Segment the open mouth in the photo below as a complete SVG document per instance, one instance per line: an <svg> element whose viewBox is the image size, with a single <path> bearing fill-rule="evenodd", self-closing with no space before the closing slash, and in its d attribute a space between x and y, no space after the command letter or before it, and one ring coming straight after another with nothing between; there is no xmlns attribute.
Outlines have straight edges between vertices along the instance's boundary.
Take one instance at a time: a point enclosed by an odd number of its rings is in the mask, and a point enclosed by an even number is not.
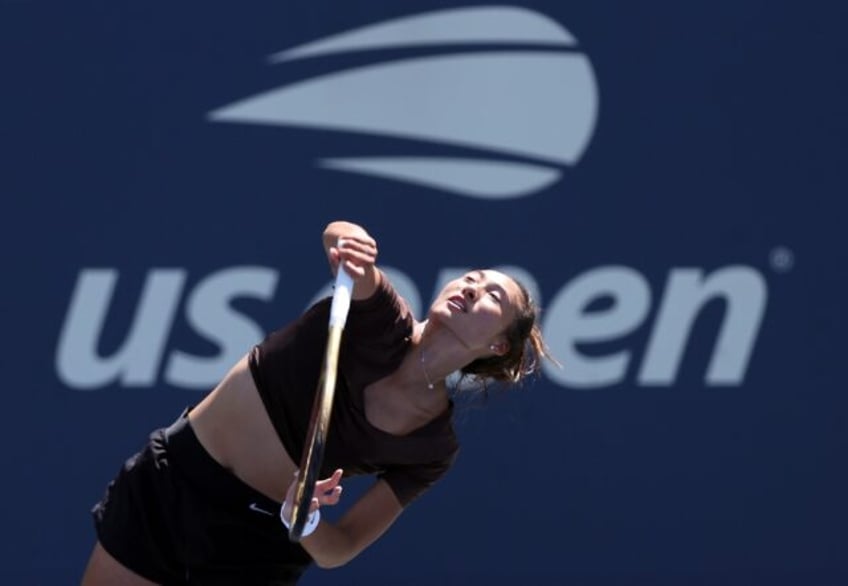
<svg viewBox="0 0 848 586"><path fill-rule="evenodd" d="M456 310L456 311L465 312L467 311L465 300L462 296L451 296L447 302L448 306Z"/></svg>

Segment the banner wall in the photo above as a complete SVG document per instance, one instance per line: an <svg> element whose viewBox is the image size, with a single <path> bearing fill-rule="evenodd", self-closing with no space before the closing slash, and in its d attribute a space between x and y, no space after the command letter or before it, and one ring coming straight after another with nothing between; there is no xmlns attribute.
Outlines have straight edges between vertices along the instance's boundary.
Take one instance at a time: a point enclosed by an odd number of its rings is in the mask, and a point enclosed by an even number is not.
<svg viewBox="0 0 848 586"><path fill-rule="evenodd" d="M844 235L846 180L846 9L838 2L516 2L509 4L387 1L223 3L56 3L4 0L0 2L2 248L5 398L2 583L77 584L95 539L90 510L126 458L188 405L198 402L251 346L329 292L330 278L320 234L330 220L345 219L363 224L379 242L381 264L421 318L440 285L470 267L500 267L523 279L543 307L542 329L562 368L549 364L535 382L458 408L455 424L463 446L455 467L372 547L340 570L309 569L303 584L780 584L837 584L846 579L846 400L844 366L848 249ZM371 482L353 479L345 503Z"/></svg>

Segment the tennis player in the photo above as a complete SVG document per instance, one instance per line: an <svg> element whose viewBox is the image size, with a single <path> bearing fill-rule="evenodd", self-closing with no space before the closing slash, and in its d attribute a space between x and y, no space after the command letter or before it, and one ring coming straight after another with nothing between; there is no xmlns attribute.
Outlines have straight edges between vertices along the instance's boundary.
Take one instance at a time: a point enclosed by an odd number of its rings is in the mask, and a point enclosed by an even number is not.
<svg viewBox="0 0 848 586"><path fill-rule="evenodd" d="M376 264L377 244L363 227L342 221L328 224L323 234L324 247L334 273L341 264L353 279L352 300L341 344L331 427L328 432L322 468L300 543L288 539L296 469L302 455L327 337L329 298L315 304L294 322L268 336L235 365L214 390L170 426L154 431L144 449L127 460L92 511L98 538L82 579L83 586L171 584L270 585L294 584L312 562L323 569L344 565L384 534L406 507L440 479L453 464L459 448L452 424L452 402L444 378L456 371L487 381L515 383L538 369L541 358L549 357L537 324L537 310L523 285L495 270L474 270L447 284L432 303L425 321L417 321ZM333 524L320 519L320 508L340 502L343 475L374 475L375 483Z"/></svg>

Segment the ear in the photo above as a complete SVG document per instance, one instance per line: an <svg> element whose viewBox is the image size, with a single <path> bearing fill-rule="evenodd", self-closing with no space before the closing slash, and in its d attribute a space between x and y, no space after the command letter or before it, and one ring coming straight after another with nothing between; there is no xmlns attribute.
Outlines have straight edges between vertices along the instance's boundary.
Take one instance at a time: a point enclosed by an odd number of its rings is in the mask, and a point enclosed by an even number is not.
<svg viewBox="0 0 848 586"><path fill-rule="evenodd" d="M504 337L499 337L492 342L489 346L489 350L493 352L495 355L502 356L506 354L509 350L509 344Z"/></svg>

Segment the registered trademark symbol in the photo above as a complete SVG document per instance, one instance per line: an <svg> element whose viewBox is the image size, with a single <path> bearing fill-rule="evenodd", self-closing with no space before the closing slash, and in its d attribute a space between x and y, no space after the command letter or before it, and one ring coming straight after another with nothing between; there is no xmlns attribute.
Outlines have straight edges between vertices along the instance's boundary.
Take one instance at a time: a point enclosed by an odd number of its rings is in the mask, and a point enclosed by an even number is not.
<svg viewBox="0 0 848 586"><path fill-rule="evenodd" d="M769 257L769 261L772 268L775 272L782 273L788 272L793 268L795 261L794 253L789 249L783 246L778 246L771 251Z"/></svg>

